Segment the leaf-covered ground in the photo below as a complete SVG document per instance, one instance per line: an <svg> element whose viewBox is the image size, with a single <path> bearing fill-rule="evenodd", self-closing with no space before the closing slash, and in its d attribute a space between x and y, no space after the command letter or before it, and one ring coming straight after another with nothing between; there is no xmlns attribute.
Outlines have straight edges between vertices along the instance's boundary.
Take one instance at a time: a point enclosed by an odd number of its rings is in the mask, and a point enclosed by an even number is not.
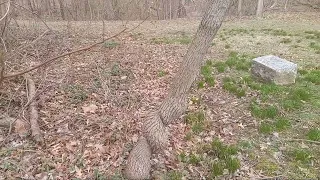
<svg viewBox="0 0 320 180"><path fill-rule="evenodd" d="M206 63L201 70L201 75L191 91L188 112L175 123L169 126L170 135L170 145L162 155L154 155L152 176L158 179L196 179L207 178L242 179L276 177L282 179L315 179L320 176L319 128L320 116L319 84L320 32L319 12L309 14L274 14L262 19L247 18L227 20L219 32L207 54ZM37 85L41 129L46 143L42 145L35 144L30 137L20 137L18 132L13 132L7 137L8 129L0 128L0 141L3 145L0 150L0 179L14 179L18 178L33 179L123 179L122 172L128 153L138 138L143 118L149 111L157 107L167 94L171 79L176 73L199 22L195 18L169 21L147 21L132 32L124 34L115 39L88 51L68 56L32 73ZM15 46L26 44L25 48L18 53L10 52L11 60L6 62L8 72L31 66L55 55L88 45L101 39L103 29L106 35L111 35L122 29L125 22L106 22L104 28L101 22L47 22L54 31L45 34L41 40L33 41L46 30L38 22L18 21L19 27L15 27L11 33L16 37L9 42ZM299 67L299 76L294 86L282 87L259 83L251 79L249 71L251 58L268 54L273 54L297 63ZM28 119L27 110L20 110L27 102L23 77L5 81L5 88L1 88L0 105L0 112L24 120ZM140 22L130 22L127 26L132 27Z"/></svg>

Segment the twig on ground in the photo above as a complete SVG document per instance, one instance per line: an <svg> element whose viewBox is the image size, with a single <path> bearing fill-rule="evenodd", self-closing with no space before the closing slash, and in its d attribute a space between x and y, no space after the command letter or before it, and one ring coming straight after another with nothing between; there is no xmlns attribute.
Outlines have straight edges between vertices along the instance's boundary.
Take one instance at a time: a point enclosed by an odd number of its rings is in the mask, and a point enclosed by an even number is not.
<svg viewBox="0 0 320 180"><path fill-rule="evenodd" d="M316 141L304 139L284 139L287 141L292 141L305 142L311 143L315 144L320 145L320 141Z"/></svg>
<svg viewBox="0 0 320 180"><path fill-rule="evenodd" d="M23 106L22 110L23 110L29 106L35 99L37 97L47 90L49 87L51 87L51 86L47 86L47 87L43 89L43 90L38 93L34 94L36 95L31 98L33 99L29 99L27 103Z"/></svg>
<svg viewBox="0 0 320 180"><path fill-rule="evenodd" d="M0 50L0 88L2 86L2 82L4 78L5 65L3 55L3 54Z"/></svg>
<svg viewBox="0 0 320 180"><path fill-rule="evenodd" d="M21 75L25 74L33 70L38 69L38 68L48 64L62 57L63 57L79 52L83 51L88 50L96 46L105 42L105 41L113 38L116 37L125 31L127 29L123 29L123 30L116 34L103 40L103 41L98 42L83 48L78 49L70 52L65 53L49 59L35 66L23 71L10 74L6 75L2 78L5 78L3 79L10 78Z"/></svg>
<svg viewBox="0 0 320 180"><path fill-rule="evenodd" d="M2 43L4 48L5 52L7 52L7 48L5 43L2 37L0 37Z"/></svg>
<svg viewBox="0 0 320 180"><path fill-rule="evenodd" d="M31 127L32 135L37 142L43 142L43 138L41 134L41 131L39 127L38 120L39 116L37 108L37 103L34 101L31 100L34 99L35 95L35 84L31 77L27 74L25 77L27 81L28 87L28 98L30 102L29 108L30 112L30 123Z"/></svg>
<svg viewBox="0 0 320 180"><path fill-rule="evenodd" d="M279 178L284 178L284 176L283 175L279 175L279 176L268 177L256 178L259 180L277 180Z"/></svg>
<svg viewBox="0 0 320 180"><path fill-rule="evenodd" d="M11 2L11 0L9 0L8 3L7 11L6 12L3 17L0 18L0 22L1 21L5 18L6 18L10 10Z"/></svg>

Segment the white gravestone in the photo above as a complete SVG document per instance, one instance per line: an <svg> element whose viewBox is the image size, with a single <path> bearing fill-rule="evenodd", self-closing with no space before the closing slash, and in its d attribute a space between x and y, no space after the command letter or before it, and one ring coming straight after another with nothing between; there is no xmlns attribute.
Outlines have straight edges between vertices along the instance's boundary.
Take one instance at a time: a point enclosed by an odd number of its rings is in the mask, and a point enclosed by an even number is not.
<svg viewBox="0 0 320 180"><path fill-rule="evenodd" d="M272 55L266 55L268 56L264 56L253 59L252 67L251 70L252 74L254 77L267 82L272 82L278 85L284 85L291 84L295 83L295 81L297 74L297 64L291 62Z"/></svg>

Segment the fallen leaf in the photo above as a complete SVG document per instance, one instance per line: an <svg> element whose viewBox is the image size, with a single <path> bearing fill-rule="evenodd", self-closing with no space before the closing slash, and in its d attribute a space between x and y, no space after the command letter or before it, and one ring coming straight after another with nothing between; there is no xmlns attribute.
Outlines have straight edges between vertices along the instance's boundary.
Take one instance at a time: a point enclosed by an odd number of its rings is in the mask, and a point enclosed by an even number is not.
<svg viewBox="0 0 320 180"><path fill-rule="evenodd" d="M23 121L22 121L18 119L18 121L17 119L14 125L15 132L19 134L18 135L22 138L27 136L28 134L28 124Z"/></svg>
<svg viewBox="0 0 320 180"><path fill-rule="evenodd" d="M82 176L82 170L76 166L75 167L76 177L79 178L83 177Z"/></svg>
<svg viewBox="0 0 320 180"><path fill-rule="evenodd" d="M138 136L137 134L134 134L132 138L132 140L135 144L137 142L139 137Z"/></svg>
<svg viewBox="0 0 320 180"><path fill-rule="evenodd" d="M98 108L96 105L92 104L88 105L90 106L83 106L82 108L84 113L95 113L95 112Z"/></svg>

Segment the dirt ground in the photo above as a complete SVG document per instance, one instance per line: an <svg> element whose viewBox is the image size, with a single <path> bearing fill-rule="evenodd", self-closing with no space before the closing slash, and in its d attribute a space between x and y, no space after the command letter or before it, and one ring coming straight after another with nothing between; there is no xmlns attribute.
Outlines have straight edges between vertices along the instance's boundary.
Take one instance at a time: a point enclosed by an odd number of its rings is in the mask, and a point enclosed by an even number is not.
<svg viewBox="0 0 320 180"><path fill-rule="evenodd" d="M44 144L40 145L34 142L31 137L20 137L16 131L9 133L8 129L0 128L0 142L2 146L0 150L0 179L123 179L122 170L129 152L139 135L143 117L151 110L157 108L166 95L171 81L182 61L188 45L176 43L154 43L154 38L173 37L184 35L191 36L195 33L199 23L199 19L180 19L169 21L145 21L133 31L122 34L107 44L101 45L87 51L64 57L47 66L34 71L30 74L36 83L38 96L37 100L40 117L40 127L44 137ZM310 52L308 48L309 41L302 41L297 48L279 42L281 38L264 33L263 29L281 29L294 35L292 42L301 39L298 35L306 31L320 31L320 13L269 14L260 19L249 17L227 19L208 52L206 59L223 61L231 50L243 53L259 55L274 54L295 62L301 67L319 65L320 54ZM191 151L200 143L210 142L215 136L228 144L235 144L241 140L254 138L258 124L249 111L247 100L236 97L222 89L222 85L217 75L217 83L214 87L201 90L193 89L190 96L202 97L206 111L206 118L210 125L204 134L194 137L192 141L185 141L185 135L191 128L183 122L183 117L169 127L170 135L170 145L163 155L153 155L153 176L160 180L166 172L182 169L177 156L181 151ZM10 41L13 45L12 49L22 44L30 45L20 51L10 51L6 57L11 57L6 63L8 73L27 68L56 55L89 45L102 39L103 34L107 37L117 33L125 27L131 28L141 23L117 21L104 23L100 22L46 22L53 31L47 33L39 40L32 42L47 29L42 23L31 21L17 21L19 28L13 22ZM0 90L0 112L22 120L28 120L28 110L20 108L27 104L25 82L22 76L4 81L4 86ZM253 179L269 177L264 171L255 169L255 162L242 155L241 160L242 166L234 176L224 176L225 179ZM200 167L189 166L185 179L200 179L204 177ZM250 33L231 35L224 39L222 32L245 28ZM190 105L190 111L201 107Z"/></svg>

